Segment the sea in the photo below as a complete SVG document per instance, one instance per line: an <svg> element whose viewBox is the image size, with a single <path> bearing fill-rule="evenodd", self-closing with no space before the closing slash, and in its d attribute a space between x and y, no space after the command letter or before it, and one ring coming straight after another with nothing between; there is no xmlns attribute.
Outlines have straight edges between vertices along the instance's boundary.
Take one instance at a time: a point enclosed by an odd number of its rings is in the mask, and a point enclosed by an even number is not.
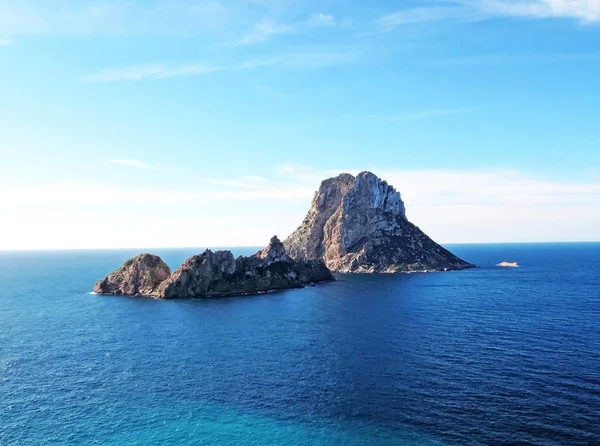
<svg viewBox="0 0 600 446"><path fill-rule="evenodd" d="M165 301L90 294L95 282L141 251L0 252L0 446L91 445L357 445L600 445L600 243L576 244L453 245L448 248L480 268L461 272L385 275L337 275L337 281L303 289L245 297ZM154 250L173 268L202 249ZM500 261L518 261L520 268L496 268ZM250 254L254 249L233 249L235 254Z"/></svg>

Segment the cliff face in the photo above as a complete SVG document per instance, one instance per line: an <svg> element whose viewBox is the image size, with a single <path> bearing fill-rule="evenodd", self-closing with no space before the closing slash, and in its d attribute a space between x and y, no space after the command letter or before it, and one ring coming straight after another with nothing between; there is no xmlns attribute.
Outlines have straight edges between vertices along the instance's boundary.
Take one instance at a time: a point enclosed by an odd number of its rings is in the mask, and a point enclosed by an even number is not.
<svg viewBox="0 0 600 446"><path fill-rule="evenodd" d="M158 298L194 298L228 296L252 294L274 290L302 287L312 283L334 280L331 272L322 260L292 260L288 255L282 243L277 237L273 237L266 248L252 256L235 258L230 251L219 251L213 252L209 250L188 259L171 275L167 275L160 283L134 292L124 292L114 293L110 292L116 284L112 279L119 277L118 283L122 290L134 290L133 284L128 282L133 276L116 274L129 264L137 264L139 269L143 269L146 265L139 262L139 256L126 262L125 266L98 283L106 283L105 287L96 289L98 294L135 294ZM156 268L151 268L145 272L149 276Z"/></svg>
<svg viewBox="0 0 600 446"><path fill-rule="evenodd" d="M289 255L296 259L323 259L331 270L339 272L400 272L453 270L473 267L474 266L457 257L433 241L406 218L404 204L399 193L391 186L370 172L362 172L356 177L346 173L324 181L313 199L311 207L303 223L284 243Z"/></svg>
<svg viewBox="0 0 600 446"><path fill-rule="evenodd" d="M149 254L143 254L128 260L122 267L108 275L105 279L98 281L93 291L98 294L150 295L155 292L159 285L168 278L171 274L170 268L157 256Z"/></svg>

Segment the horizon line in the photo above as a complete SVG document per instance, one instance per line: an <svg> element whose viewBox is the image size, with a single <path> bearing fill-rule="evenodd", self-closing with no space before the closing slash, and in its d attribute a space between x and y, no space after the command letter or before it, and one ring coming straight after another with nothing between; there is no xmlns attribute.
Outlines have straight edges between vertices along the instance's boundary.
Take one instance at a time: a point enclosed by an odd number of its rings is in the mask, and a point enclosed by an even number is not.
<svg viewBox="0 0 600 446"><path fill-rule="evenodd" d="M215 250L250 249L263 249L265 245L240 245L236 246L225 246L203 247L199 246L145 247L125 247L103 248L14 248L8 249L0 248L0 253L33 252L66 252L105 251L154 250L191 250L195 249L204 250ZM467 245L471 246L478 245L532 245L555 244L599 244L600 240L585 240L581 241L524 241L502 242L447 242L437 243L443 246L452 246Z"/></svg>

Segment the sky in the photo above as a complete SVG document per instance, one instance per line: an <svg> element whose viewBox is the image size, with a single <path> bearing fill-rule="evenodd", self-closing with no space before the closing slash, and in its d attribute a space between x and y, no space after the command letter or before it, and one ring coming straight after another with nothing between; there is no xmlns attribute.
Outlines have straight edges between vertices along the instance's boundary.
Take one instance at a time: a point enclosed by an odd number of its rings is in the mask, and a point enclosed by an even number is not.
<svg viewBox="0 0 600 446"><path fill-rule="evenodd" d="M342 172L371 171L398 188L405 202L409 219L440 243L599 241L600 233L600 0L434 0L428 1L344 0L0 0L0 250L48 249L263 246L274 233L284 238L300 224L321 181Z"/></svg>

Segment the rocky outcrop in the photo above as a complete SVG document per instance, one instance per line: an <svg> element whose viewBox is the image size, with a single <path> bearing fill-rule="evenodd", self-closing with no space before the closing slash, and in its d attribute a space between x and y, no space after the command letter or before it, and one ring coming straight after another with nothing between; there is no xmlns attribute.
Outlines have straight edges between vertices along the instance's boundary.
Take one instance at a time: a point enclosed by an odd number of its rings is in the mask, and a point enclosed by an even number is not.
<svg viewBox="0 0 600 446"><path fill-rule="evenodd" d="M177 298L192 298L215 297L254 294L269 291L303 287L310 284L333 280L332 273L321 260L292 260L288 255L282 243L277 237L273 237L266 248L252 256L235 258L230 251L215 251L207 250L203 253L187 259L172 275L165 277L163 281L147 293L121 293L125 294L141 294L149 297L170 299ZM98 294L114 294L101 292Z"/></svg>
<svg viewBox="0 0 600 446"><path fill-rule="evenodd" d="M315 195L310 209L302 224L284 243L288 253L293 259L322 259L332 271L359 273L384 272L383 273L456 270L475 267L437 244L406 218L405 207L400 195L393 187L370 172L363 172L355 177L347 173L324 181Z"/></svg>
<svg viewBox="0 0 600 446"><path fill-rule="evenodd" d="M171 273L170 268L157 256L149 254L142 254L126 261L122 267L108 275L105 279L98 281L94 289L94 293L101 294L149 295L154 293L160 284L170 277Z"/></svg>
<svg viewBox="0 0 600 446"><path fill-rule="evenodd" d="M262 250L258 252L255 256L261 259L267 263L284 262L290 262L292 261L287 252L282 242L278 239L277 235L271 238L269 245Z"/></svg>

